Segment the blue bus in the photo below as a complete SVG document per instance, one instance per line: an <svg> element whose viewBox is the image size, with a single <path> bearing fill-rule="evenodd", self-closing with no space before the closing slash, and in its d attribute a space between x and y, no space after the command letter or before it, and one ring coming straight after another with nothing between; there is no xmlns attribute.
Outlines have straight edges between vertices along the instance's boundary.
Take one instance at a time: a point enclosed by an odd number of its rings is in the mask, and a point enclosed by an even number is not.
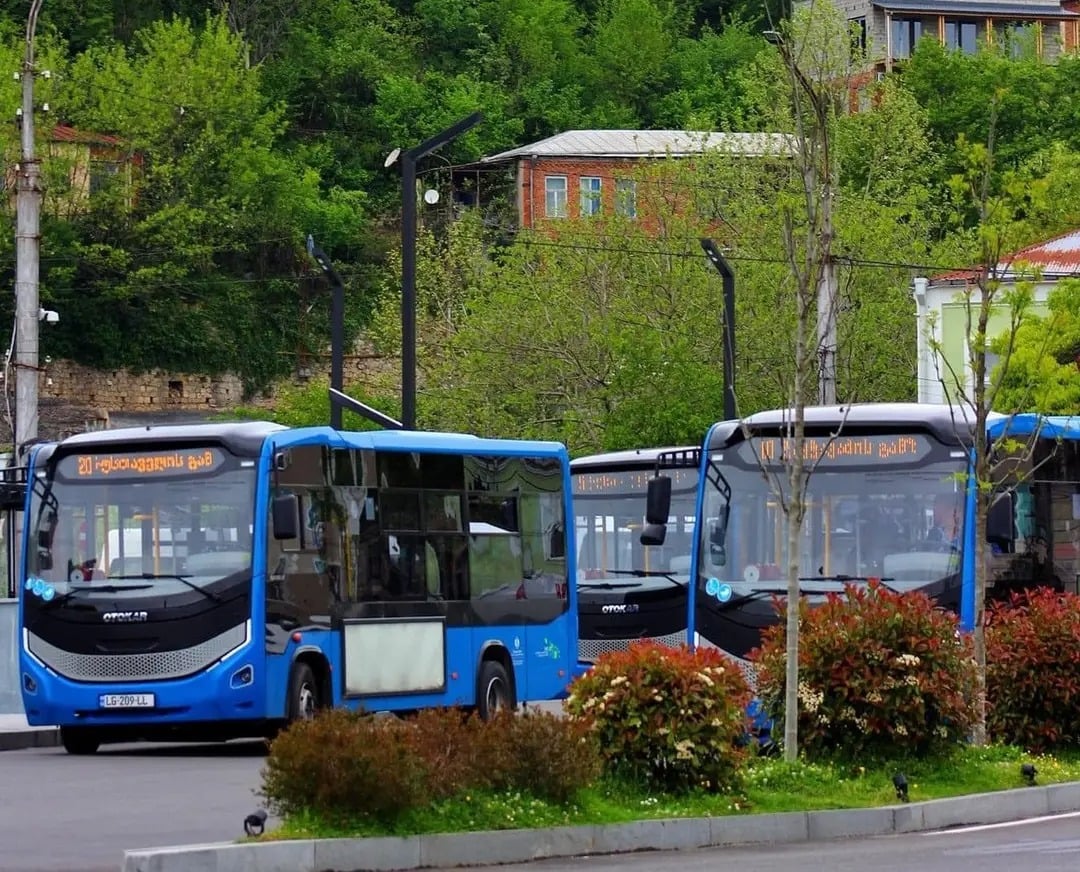
<svg viewBox="0 0 1080 872"><path fill-rule="evenodd" d="M639 541L644 521L642 499L661 455L677 460L698 450L694 447L620 450L575 458L571 463L574 512L574 536L577 550L579 629L579 661L592 664L605 652L625 649L632 641L647 640L673 646L686 643L687 601L698 479L697 468L666 466L673 481L667 537L662 544L647 546Z"/></svg>
<svg viewBox="0 0 1080 872"><path fill-rule="evenodd" d="M351 433L325 427L290 429L264 421L100 430L33 447L29 459L19 611L19 672L24 707L30 725L59 725L63 744L70 754L93 754L102 743L138 740L220 740L271 735L283 725L332 705L395 713L448 704L474 707L484 717L520 701L562 698L576 668L577 618L575 549L566 547L566 519L572 516L569 459L562 444L390 430Z"/></svg>
<svg viewBox="0 0 1080 872"><path fill-rule="evenodd" d="M804 457L811 472L807 482L807 508L800 539L800 590L809 602L843 590L845 584L877 578L896 591L923 591L943 606L958 612L962 629L971 630L975 611L974 489L971 472L973 416L950 406L877 403L806 408ZM692 584L688 592L688 632L693 643L716 646L735 659L753 679L746 655L760 643L762 631L778 620L773 598L787 594L787 524L774 489L789 490L784 452L790 449L791 412L777 409L711 426L700 451L683 461L698 467L697 530L692 557ZM659 472L649 484L644 541L654 541L665 533L670 485ZM1011 501L1002 501L991 515L988 527L1002 528L1001 539L1012 537Z"/></svg>

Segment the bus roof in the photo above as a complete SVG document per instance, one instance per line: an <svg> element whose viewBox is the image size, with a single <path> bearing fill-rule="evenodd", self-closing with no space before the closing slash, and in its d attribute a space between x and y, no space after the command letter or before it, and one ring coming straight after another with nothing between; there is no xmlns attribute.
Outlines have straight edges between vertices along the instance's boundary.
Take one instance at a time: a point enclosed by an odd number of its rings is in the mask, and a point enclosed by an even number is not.
<svg viewBox="0 0 1080 872"><path fill-rule="evenodd" d="M509 456L567 456L566 447L557 442L489 439L467 434L400 430L340 431L327 427L290 428L266 421L248 421L152 426L93 431L72 436L55 445L58 450L104 450L127 448L138 450L144 442L148 447L166 447L172 443L178 444L217 441L238 455L257 457L267 439L272 439L276 447L285 448L306 444L319 444L342 448L489 454Z"/></svg>
<svg viewBox="0 0 1080 872"><path fill-rule="evenodd" d="M147 448L163 447L170 444L197 443L208 441L218 441L234 453L247 456L258 456L263 443L268 435L286 430L282 425L264 421L247 421L243 422L218 422L185 424L153 425L92 431L74 435L54 444L55 450L66 453L70 450L91 450L129 448L138 449L144 442Z"/></svg>
<svg viewBox="0 0 1080 872"><path fill-rule="evenodd" d="M281 448L304 444L326 444L331 447L346 448L443 453L493 454L524 457L533 456L568 457L567 449L562 443L550 441L485 438L470 434L429 431L387 430L354 431L336 430L329 427L292 428L273 435L275 446Z"/></svg>
<svg viewBox="0 0 1080 872"><path fill-rule="evenodd" d="M969 444L974 423L974 412L969 408L944 404L906 403L858 403L845 406L812 406L805 409L805 422L810 429L841 425L867 431L878 429L885 431L900 430L925 430L945 444ZM741 422L748 427L767 431L789 426L793 418L793 409L775 409L752 414ZM714 427L709 449L725 446L734 435L741 434L738 424L732 423L728 427ZM991 414L991 421L998 416Z"/></svg>
<svg viewBox="0 0 1080 872"><path fill-rule="evenodd" d="M642 448L602 453L577 458L571 461L571 472L590 471L601 469L618 469L652 467L655 463L659 454L669 451L693 451L698 450L700 446L671 446L663 447Z"/></svg>

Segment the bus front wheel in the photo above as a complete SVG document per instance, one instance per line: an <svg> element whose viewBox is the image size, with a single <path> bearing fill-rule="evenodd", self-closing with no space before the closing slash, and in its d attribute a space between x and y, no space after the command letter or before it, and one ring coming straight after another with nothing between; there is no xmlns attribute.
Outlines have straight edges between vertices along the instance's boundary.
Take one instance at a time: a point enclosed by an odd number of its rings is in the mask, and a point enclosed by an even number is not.
<svg viewBox="0 0 1080 872"><path fill-rule="evenodd" d="M295 663L290 676L288 706L288 719L290 723L302 720L309 720L313 718L320 705L319 690L315 675L310 666L304 663Z"/></svg>
<svg viewBox="0 0 1080 872"><path fill-rule="evenodd" d="M74 755L91 755L97 752L100 745L99 739L91 732L85 729L61 727L60 732L61 743L67 753Z"/></svg>
<svg viewBox="0 0 1080 872"><path fill-rule="evenodd" d="M503 665L491 660L482 663L479 675L478 687L479 691L478 700L478 713L483 720L489 720L501 711L513 709L515 702L512 695L511 684L509 676Z"/></svg>

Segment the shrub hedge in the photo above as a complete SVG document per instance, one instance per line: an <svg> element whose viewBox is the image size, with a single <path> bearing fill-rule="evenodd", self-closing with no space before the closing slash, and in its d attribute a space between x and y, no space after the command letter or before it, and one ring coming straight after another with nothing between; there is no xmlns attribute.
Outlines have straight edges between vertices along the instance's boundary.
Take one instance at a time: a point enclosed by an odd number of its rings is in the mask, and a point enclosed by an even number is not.
<svg viewBox="0 0 1080 872"><path fill-rule="evenodd" d="M743 747L748 728L746 712L750 692L737 666L713 649L675 649L652 643L635 643L626 650L606 653L599 658L592 670L574 681L565 707L571 719L587 724L599 742L607 773L645 783L666 792L701 788L719 793L736 785L739 767L748 750Z"/></svg>
<svg viewBox="0 0 1080 872"><path fill-rule="evenodd" d="M891 758L908 752L923 755L940 751L966 738L974 717L973 695L975 668L970 637L959 635L955 616L935 606L930 597L918 592L896 593L875 580L866 585L848 585L843 595L830 593L820 604L800 603L799 669L799 745L808 758ZM766 630L761 647L752 654L758 668L758 690L765 709L778 723L783 723L786 653L786 604L777 603L784 620Z"/></svg>
<svg viewBox="0 0 1080 872"><path fill-rule="evenodd" d="M1015 595L1009 602L992 605L987 612L987 724L991 738L1037 751L1042 751L1080 744L1080 596L1044 588Z"/></svg>
<svg viewBox="0 0 1080 872"><path fill-rule="evenodd" d="M313 812L329 818L365 817L388 822L405 812L439 800L477 790L518 790L539 798L565 803L599 776L601 763L595 740L586 725L548 713L530 710L522 714L502 713L486 723L457 709L428 709L409 719L379 718L342 709L322 711L315 718L293 724L272 741L263 771L261 792L272 809L285 816Z"/></svg>

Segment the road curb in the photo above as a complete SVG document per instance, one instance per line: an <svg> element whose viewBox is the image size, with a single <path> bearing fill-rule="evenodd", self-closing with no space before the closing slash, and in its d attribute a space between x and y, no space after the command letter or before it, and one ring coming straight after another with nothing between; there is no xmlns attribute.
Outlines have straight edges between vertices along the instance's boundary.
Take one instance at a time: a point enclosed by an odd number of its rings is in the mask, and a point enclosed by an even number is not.
<svg viewBox="0 0 1080 872"><path fill-rule="evenodd" d="M658 850L682 850L767 843L778 844L930 831L959 826L1000 823L1080 810L1080 781L1042 787L1033 787L876 808L640 821L619 824L393 837L207 844L126 851L121 872L330 872L366 872L506 864L551 858Z"/></svg>
<svg viewBox="0 0 1080 872"><path fill-rule="evenodd" d="M58 728L28 728L28 729L0 732L0 751L22 750L32 748L55 747L60 745L60 734Z"/></svg>

